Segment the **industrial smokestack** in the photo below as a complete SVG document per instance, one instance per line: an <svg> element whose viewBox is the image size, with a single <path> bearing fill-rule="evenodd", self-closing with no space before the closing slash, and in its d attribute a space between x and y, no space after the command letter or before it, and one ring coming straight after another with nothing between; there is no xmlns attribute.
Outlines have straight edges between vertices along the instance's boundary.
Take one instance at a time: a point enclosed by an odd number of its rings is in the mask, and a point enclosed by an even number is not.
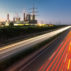
<svg viewBox="0 0 71 71"><path fill-rule="evenodd" d="M26 13L24 13L24 21L26 21Z"/></svg>
<svg viewBox="0 0 71 71"><path fill-rule="evenodd" d="M9 14L7 14L7 21L10 21L9 16Z"/></svg>

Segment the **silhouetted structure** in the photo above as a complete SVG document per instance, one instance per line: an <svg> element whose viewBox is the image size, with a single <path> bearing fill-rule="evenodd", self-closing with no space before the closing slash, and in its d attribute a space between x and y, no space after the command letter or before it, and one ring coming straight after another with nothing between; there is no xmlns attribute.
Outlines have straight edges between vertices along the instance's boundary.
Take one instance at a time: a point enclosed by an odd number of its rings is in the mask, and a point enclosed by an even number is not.
<svg viewBox="0 0 71 71"><path fill-rule="evenodd" d="M9 20L9 14L7 14L7 20Z"/></svg>

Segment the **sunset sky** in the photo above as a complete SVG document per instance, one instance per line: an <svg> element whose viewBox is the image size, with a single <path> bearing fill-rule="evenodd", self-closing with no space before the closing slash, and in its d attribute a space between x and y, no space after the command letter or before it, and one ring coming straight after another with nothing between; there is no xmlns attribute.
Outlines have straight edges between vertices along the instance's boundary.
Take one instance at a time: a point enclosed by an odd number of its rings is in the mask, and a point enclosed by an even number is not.
<svg viewBox="0 0 71 71"><path fill-rule="evenodd" d="M35 5L37 9L37 13L36 16L37 14L37 19L40 21L42 21L46 23L51 23L49 22L54 23L70 24L71 22L71 0L34 0ZM13 17L16 16L17 13L22 19L22 15L24 11L25 10L29 12L31 12L31 9L33 5L33 0L0 0L0 20L6 20L6 16L8 12L10 15L10 17L11 21Z"/></svg>

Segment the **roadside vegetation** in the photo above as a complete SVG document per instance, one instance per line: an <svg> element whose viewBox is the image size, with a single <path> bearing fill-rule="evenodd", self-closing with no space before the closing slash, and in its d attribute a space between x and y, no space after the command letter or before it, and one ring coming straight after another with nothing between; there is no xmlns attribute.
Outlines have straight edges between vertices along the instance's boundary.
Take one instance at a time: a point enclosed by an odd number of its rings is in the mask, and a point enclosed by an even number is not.
<svg viewBox="0 0 71 71"><path fill-rule="evenodd" d="M9 26L9 27L2 27L0 28L0 47L2 44L8 43L13 41L15 41L15 39L14 38L18 38L22 36L25 36L30 34L36 34L36 33L40 33L40 32L49 31L50 30L56 29L64 26L55 26L54 24L53 26L48 26L48 25L47 26L31 26L31 25L29 26L28 25L24 25L24 26L15 26L15 27L14 26ZM14 39L14 40L9 41L10 39ZM16 40L17 41L17 39ZM32 35L31 36L32 36ZM21 39L21 38L20 38ZM22 39L23 39L23 38Z"/></svg>

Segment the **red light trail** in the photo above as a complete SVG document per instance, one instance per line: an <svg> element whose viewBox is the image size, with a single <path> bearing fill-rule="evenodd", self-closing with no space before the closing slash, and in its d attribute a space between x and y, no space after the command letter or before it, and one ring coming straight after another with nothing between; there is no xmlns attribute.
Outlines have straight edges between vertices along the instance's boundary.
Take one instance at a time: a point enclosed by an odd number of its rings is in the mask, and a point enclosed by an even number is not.
<svg viewBox="0 0 71 71"><path fill-rule="evenodd" d="M71 31L70 31L67 36L63 41L52 55L41 67L38 71L71 71L71 67L70 69L71 65Z"/></svg>

